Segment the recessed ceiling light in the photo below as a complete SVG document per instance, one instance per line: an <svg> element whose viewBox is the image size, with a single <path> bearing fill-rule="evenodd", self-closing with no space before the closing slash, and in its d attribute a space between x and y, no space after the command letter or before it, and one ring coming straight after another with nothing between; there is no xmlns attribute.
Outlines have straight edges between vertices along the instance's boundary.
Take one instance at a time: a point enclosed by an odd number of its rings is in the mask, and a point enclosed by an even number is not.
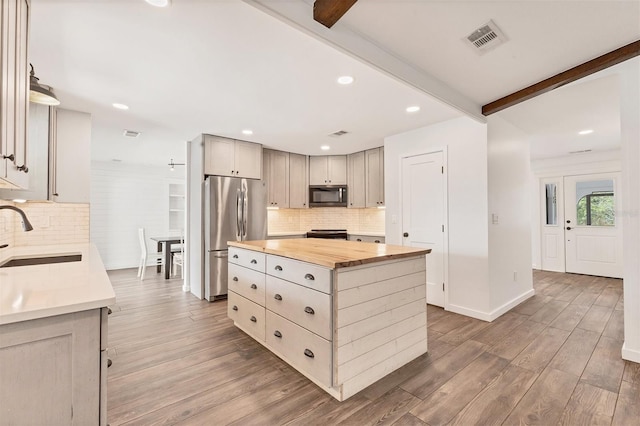
<svg viewBox="0 0 640 426"><path fill-rule="evenodd" d="M330 146L326 145L324 145L320 147L322 151L323 150L325 151L330 150Z"/></svg>
<svg viewBox="0 0 640 426"><path fill-rule="evenodd" d="M580 135L585 135L593 133L595 131L592 129L588 129L580 131L577 133Z"/></svg>
<svg viewBox="0 0 640 426"><path fill-rule="evenodd" d="M117 109L124 110L128 110L129 108L128 106L120 103L113 103L112 106Z"/></svg>
<svg viewBox="0 0 640 426"><path fill-rule="evenodd" d="M170 4L170 0L144 0L149 4L158 7L165 7L169 5Z"/></svg>
<svg viewBox="0 0 640 426"><path fill-rule="evenodd" d="M342 85L348 85L353 83L354 81L354 77L346 75L344 76L340 76L337 80L338 83Z"/></svg>
<svg viewBox="0 0 640 426"><path fill-rule="evenodd" d="M417 112L420 111L420 106L410 106L406 108L406 112L411 113Z"/></svg>
<svg viewBox="0 0 640 426"><path fill-rule="evenodd" d="M252 135L253 133L253 131L249 129L246 129L242 130L242 132L244 135Z"/></svg>

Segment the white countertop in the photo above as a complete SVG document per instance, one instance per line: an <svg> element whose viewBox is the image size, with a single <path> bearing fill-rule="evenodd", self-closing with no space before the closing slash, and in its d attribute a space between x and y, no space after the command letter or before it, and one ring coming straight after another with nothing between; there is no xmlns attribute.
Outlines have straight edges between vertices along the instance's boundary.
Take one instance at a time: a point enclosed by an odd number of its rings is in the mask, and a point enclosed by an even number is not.
<svg viewBox="0 0 640 426"><path fill-rule="evenodd" d="M0 268L0 324L5 324L81 311L103 307L115 303L115 294L97 249L92 243L46 246L29 246L0 249L0 263L11 257L25 257L41 255L82 254L82 261L63 263Z"/></svg>

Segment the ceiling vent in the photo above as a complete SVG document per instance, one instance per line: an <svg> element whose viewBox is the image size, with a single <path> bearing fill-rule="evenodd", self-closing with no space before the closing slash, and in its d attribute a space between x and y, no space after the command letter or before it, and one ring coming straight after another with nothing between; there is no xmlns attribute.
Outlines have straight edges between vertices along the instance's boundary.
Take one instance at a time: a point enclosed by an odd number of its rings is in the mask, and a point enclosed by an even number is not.
<svg viewBox="0 0 640 426"><path fill-rule="evenodd" d="M123 135L127 137L137 138L140 134L140 132L130 130L126 130L125 128Z"/></svg>
<svg viewBox="0 0 640 426"><path fill-rule="evenodd" d="M349 132L342 130L338 130L340 131L337 131L328 135L328 136L333 137L339 137L344 135L348 133Z"/></svg>
<svg viewBox="0 0 640 426"><path fill-rule="evenodd" d="M504 43L508 39L491 19L489 22L474 31L465 38L465 41L473 47L474 51L481 55Z"/></svg>
<svg viewBox="0 0 640 426"><path fill-rule="evenodd" d="M586 150L582 150L572 151L568 153L570 154L576 154L587 153L593 151L590 149L584 149Z"/></svg>

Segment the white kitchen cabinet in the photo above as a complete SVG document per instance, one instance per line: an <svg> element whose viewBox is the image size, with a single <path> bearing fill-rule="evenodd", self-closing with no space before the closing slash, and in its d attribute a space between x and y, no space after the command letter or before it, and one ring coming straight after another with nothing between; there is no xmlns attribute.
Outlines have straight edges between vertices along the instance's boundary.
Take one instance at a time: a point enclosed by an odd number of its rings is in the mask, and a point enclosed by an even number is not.
<svg viewBox="0 0 640 426"><path fill-rule="evenodd" d="M360 234L348 234L348 241L366 242L381 243L385 244L385 237L383 236L360 235L358 235Z"/></svg>
<svg viewBox="0 0 640 426"><path fill-rule="evenodd" d="M348 166L348 208L365 208L365 193L366 189L365 178L365 152L361 151L347 156Z"/></svg>
<svg viewBox="0 0 640 426"><path fill-rule="evenodd" d="M13 323L0 326L0 402L0 416L3 424L43 424L88 425L93 424L106 425L106 368L107 308L100 308L56 316Z"/></svg>
<svg viewBox="0 0 640 426"><path fill-rule="evenodd" d="M289 155L289 208L308 208L308 188L309 184L308 163L308 157L304 155L291 153Z"/></svg>
<svg viewBox="0 0 640 426"><path fill-rule="evenodd" d="M49 180L50 188L49 192L51 201L67 203L89 203L90 197L90 181L91 115L87 113L57 108L51 108L50 123Z"/></svg>
<svg viewBox="0 0 640 426"><path fill-rule="evenodd" d="M309 179L310 185L347 185L347 159L346 155L338 155L336 156L311 156L309 159L309 170L310 168Z"/></svg>
<svg viewBox="0 0 640 426"><path fill-rule="evenodd" d="M376 207L384 205L384 152L383 147L377 148L365 151L366 186L366 207Z"/></svg>
<svg viewBox="0 0 640 426"><path fill-rule="evenodd" d="M255 179L262 179L262 145L254 143L209 135L205 135L204 140L204 151L205 155L204 170L204 175L213 175L239 177Z"/></svg>
<svg viewBox="0 0 640 426"><path fill-rule="evenodd" d="M290 162L290 154L287 152L263 149L264 178L267 183L268 200L267 202L270 207L289 208L289 202L290 172L289 168Z"/></svg>
<svg viewBox="0 0 640 426"><path fill-rule="evenodd" d="M30 166L27 154L27 135L29 78L28 71L28 57L27 53L30 10L30 4L28 0L1 0L0 7L0 67L1 71L0 90L0 187L9 188L27 188L29 183L28 170Z"/></svg>

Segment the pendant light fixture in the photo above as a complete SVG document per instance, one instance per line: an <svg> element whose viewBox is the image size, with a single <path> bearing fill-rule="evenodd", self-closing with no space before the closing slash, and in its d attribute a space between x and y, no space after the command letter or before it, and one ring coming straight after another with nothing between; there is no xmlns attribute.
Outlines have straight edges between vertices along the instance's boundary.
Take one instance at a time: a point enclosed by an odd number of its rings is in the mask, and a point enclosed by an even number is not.
<svg viewBox="0 0 640 426"><path fill-rule="evenodd" d="M61 104L55 95L52 88L50 86L42 85L38 82L39 80L35 75L34 69L32 64L30 64L31 69L30 74L30 86L29 101L35 103L53 106Z"/></svg>
<svg viewBox="0 0 640 426"><path fill-rule="evenodd" d="M170 171L174 171L175 170L175 166L182 166L186 164L184 163L174 163L173 159L171 159L169 164L168 164L170 167Z"/></svg>

